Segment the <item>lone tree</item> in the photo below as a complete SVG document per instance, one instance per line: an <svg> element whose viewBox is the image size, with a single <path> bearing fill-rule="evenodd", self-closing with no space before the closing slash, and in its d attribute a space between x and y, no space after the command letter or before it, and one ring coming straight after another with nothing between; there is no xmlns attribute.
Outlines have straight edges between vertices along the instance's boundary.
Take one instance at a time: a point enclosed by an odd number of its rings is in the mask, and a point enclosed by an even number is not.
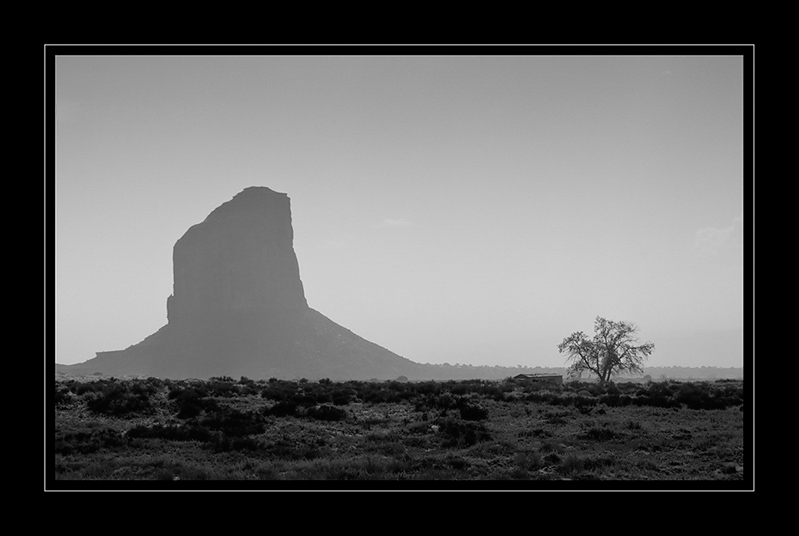
<svg viewBox="0 0 799 536"><path fill-rule="evenodd" d="M591 340L582 332L576 332L564 339L562 343L558 345L559 352L568 354L567 361L573 361L568 371L578 375L584 371L594 372L598 377L601 385L607 383L611 377L623 372L643 372L642 365L644 359L652 353L655 345L649 342L636 346L637 342L636 333L638 328L634 324L627 322L615 322L597 316L594 327L595 335Z"/></svg>

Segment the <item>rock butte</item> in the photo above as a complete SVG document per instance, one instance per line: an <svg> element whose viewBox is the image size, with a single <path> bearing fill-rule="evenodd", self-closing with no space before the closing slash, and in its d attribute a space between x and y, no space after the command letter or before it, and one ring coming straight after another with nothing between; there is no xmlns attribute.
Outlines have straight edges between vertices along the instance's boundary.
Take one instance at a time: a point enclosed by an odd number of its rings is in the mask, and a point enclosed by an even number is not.
<svg viewBox="0 0 799 536"><path fill-rule="evenodd" d="M392 379L402 375L412 377L422 376L424 367L360 337L307 305L294 248L289 196L264 187L249 187L213 211L203 222L193 226L178 240L173 249L174 293L167 298L167 324L144 340L123 350L98 352L95 358L79 364L59 367L59 371L76 374L139 375L178 379L220 376L261 378L355 379Z"/></svg>

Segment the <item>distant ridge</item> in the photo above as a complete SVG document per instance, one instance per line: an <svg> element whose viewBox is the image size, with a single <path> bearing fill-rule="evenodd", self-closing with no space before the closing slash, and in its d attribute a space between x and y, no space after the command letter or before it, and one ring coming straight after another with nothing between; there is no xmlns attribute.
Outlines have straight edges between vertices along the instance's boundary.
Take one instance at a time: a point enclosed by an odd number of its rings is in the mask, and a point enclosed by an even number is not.
<svg viewBox="0 0 799 536"><path fill-rule="evenodd" d="M479 365L443 364L432 364L420 363L415 374L406 377L411 381L420 380L456 381L463 380L502 380L520 374L538 374L545 373L566 375L566 367L516 367ZM617 378L613 381L645 381L647 376L653 381L673 380L684 381L744 380L744 369L733 367L675 367L646 367L642 375ZM55 372L59 375L85 377L93 376L104 377L104 373L82 371L74 366L57 364ZM117 375L123 377L140 377L148 375L139 374ZM291 379L300 379L305 376L297 376ZM589 377L581 381L591 381ZM368 379L381 380L377 377Z"/></svg>

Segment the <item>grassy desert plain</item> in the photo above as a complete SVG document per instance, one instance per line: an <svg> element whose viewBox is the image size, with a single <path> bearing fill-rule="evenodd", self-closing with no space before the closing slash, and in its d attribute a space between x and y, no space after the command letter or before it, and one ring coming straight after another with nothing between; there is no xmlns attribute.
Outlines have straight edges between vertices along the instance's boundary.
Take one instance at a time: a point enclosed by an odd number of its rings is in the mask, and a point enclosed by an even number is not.
<svg viewBox="0 0 799 536"><path fill-rule="evenodd" d="M77 378L59 375L54 383L54 431L51 441L55 487L69 489L78 481L102 488L104 481L161 481L157 488L189 489L203 481L237 481L233 486L281 489L303 480L308 487L346 487L345 481L385 481L379 488L425 488L424 480L459 489L492 486L502 489L531 489L564 486L597 488L614 481L658 484L669 481L712 489L746 489L745 424L743 380L623 382L603 386L585 382L551 385L499 380L338 382L234 379L227 377L197 380Z"/></svg>

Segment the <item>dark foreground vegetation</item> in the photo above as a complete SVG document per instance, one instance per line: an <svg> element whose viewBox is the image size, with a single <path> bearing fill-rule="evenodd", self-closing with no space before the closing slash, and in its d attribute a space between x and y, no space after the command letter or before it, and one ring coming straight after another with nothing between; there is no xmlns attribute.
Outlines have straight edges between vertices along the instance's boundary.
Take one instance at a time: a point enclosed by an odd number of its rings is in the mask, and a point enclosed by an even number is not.
<svg viewBox="0 0 799 536"><path fill-rule="evenodd" d="M745 473L743 381L618 383L602 387L593 383L570 383L562 386L479 380L412 382L357 382L257 380L223 377L208 380L114 379L56 379L52 394L55 415L50 457L55 480L162 480L170 482L220 480L385 480L398 481L443 480L562 481L743 481Z"/></svg>

